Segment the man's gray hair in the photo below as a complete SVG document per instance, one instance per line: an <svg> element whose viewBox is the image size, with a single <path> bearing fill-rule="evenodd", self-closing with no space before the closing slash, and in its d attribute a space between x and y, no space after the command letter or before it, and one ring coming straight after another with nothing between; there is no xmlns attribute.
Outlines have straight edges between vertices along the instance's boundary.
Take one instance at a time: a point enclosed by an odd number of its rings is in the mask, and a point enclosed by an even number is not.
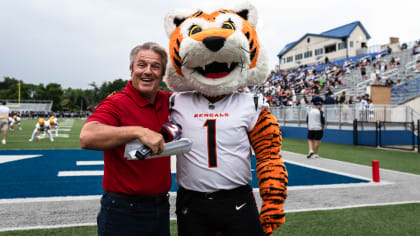
<svg viewBox="0 0 420 236"><path fill-rule="evenodd" d="M153 42L147 42L145 43L137 46L132 49L130 55L130 69L133 70L134 61L136 57L138 52L142 50L153 50L153 51L161 56L162 64L162 76L165 74L166 70L166 65L168 61L168 56L166 50L158 44Z"/></svg>

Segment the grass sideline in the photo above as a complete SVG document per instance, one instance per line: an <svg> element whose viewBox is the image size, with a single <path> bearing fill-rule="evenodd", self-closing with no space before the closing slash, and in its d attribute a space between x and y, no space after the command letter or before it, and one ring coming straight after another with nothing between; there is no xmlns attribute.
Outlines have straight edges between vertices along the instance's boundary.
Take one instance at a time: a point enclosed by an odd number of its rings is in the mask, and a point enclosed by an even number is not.
<svg viewBox="0 0 420 236"><path fill-rule="evenodd" d="M272 235L393 235L416 235L420 230L420 224L418 220L420 209L420 204L404 204L400 205L367 207L338 210L318 211L291 213L286 213L286 223ZM371 166L371 160L379 160L381 168L389 169L417 174L420 174L420 153L390 150L383 150L367 147L325 143L321 143L320 152L321 157ZM8 131L7 144L0 146L0 150L15 149L78 149L80 129L84 121L75 119L70 131L62 133L68 133L70 138L55 138L55 142L50 142L47 138L40 141L28 142L37 120L22 120L22 130ZM46 235L50 236L61 235L97 235L95 226L87 226L85 227L75 227L51 229L24 230L0 232L0 236L32 235L37 236ZM302 140L283 138L283 150L305 154L307 153L307 140ZM177 235L176 221L171 221L171 235ZM67 121L59 120L59 124Z"/></svg>
<svg viewBox="0 0 420 236"><path fill-rule="evenodd" d="M404 204L399 205L367 207L338 210L289 213L286 214L286 223L273 233L274 236L280 236L333 235L352 235L356 236L363 235L376 235L380 236L389 235L417 235L420 231L420 222L418 219L418 212L420 212L420 204ZM87 226L85 227L75 227L51 229L12 231L0 232L0 236L18 236L22 235L39 236L59 236L63 235L86 236L92 236L97 235L96 226ZM171 220L171 236L177 236L176 222Z"/></svg>

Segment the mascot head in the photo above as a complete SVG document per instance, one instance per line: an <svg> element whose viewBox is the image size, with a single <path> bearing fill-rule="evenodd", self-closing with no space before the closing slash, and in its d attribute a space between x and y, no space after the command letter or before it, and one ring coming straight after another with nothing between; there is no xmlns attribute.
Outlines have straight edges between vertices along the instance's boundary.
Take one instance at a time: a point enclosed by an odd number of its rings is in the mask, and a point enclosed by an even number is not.
<svg viewBox="0 0 420 236"><path fill-rule="evenodd" d="M228 94L240 87L259 84L267 80L268 70L267 60L261 47L255 29L257 22L257 13L255 7L247 3L232 9L220 9L213 11L198 10L191 12L174 11L168 14L165 19L165 29L170 39L169 48L170 59L166 73L165 80L169 88L176 92L189 91L197 91L205 95L212 97Z"/></svg>

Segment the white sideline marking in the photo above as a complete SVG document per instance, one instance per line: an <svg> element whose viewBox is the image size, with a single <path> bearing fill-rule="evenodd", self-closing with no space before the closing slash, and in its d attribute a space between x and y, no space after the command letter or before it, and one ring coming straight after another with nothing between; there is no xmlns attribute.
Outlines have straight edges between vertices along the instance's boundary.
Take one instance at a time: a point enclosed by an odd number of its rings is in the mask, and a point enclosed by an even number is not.
<svg viewBox="0 0 420 236"><path fill-rule="evenodd" d="M9 162L20 160L32 158L39 157L43 155L0 155L0 164L4 163Z"/></svg>
<svg viewBox="0 0 420 236"><path fill-rule="evenodd" d="M77 176L99 176L104 175L104 171L59 171L57 176L60 177Z"/></svg>
<svg viewBox="0 0 420 236"><path fill-rule="evenodd" d="M418 201L406 201L396 202L382 203L362 204L354 205L350 205L338 207L334 207L316 208L301 209L293 210L285 210L285 213L305 212L313 211L317 211L336 210L354 208L366 207L379 206L399 205L404 204L420 203L420 200L416 200Z"/></svg>
<svg viewBox="0 0 420 236"><path fill-rule="evenodd" d="M0 232L4 231L8 231L25 230L30 230L41 229L45 229L64 228L72 227L89 226L96 226L96 223L79 223L81 224L76 224L58 225L48 225L44 226L42 225L34 226L16 227L10 228L6 228L0 229Z"/></svg>
<svg viewBox="0 0 420 236"><path fill-rule="evenodd" d="M326 172L332 173L345 176L362 179L364 180L371 181L371 180L372 179L361 176L347 173L338 171L336 171L324 168L317 167L292 161L288 160L286 161L285 159L285 163L286 162L297 165L312 169L319 170Z"/></svg>
<svg viewBox="0 0 420 236"><path fill-rule="evenodd" d="M54 202L69 201L88 200L96 200L100 199L102 195L90 195L86 196L76 196L56 197L49 197L29 198L24 198L4 199L0 199L0 204L22 203L27 203L46 202Z"/></svg>
<svg viewBox="0 0 420 236"><path fill-rule="evenodd" d="M28 198L24 198L4 199L0 199L0 204L5 204L22 203L26 203L47 202L51 202L72 201L78 201L93 200L97 200L101 199L102 195L89 195L85 196L75 196L55 197L46 197ZM170 197L176 197L176 192L169 192Z"/></svg>
<svg viewBox="0 0 420 236"><path fill-rule="evenodd" d="M76 164L78 166L93 165L104 165L104 161L77 161Z"/></svg>

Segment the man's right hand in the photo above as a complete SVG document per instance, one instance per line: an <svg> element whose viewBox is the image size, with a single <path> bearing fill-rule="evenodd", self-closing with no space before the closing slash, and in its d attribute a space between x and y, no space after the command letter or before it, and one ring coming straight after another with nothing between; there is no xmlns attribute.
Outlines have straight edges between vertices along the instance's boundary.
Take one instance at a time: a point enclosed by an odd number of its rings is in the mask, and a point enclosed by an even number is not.
<svg viewBox="0 0 420 236"><path fill-rule="evenodd" d="M140 133L138 138L140 142L149 147L152 151L152 155L156 155L162 153L164 149L164 140L163 135L159 133L146 128L143 128L141 133Z"/></svg>

